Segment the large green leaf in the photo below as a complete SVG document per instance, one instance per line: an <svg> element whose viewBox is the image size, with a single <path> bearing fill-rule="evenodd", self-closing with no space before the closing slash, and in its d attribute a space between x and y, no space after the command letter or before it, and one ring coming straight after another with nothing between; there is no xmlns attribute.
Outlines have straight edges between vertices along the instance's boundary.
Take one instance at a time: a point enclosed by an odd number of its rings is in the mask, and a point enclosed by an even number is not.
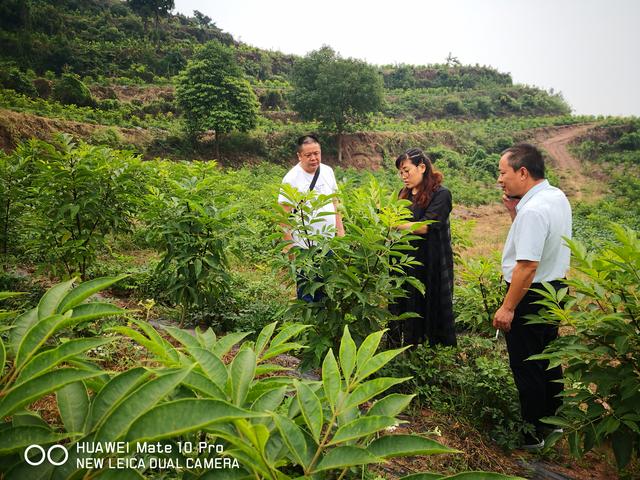
<svg viewBox="0 0 640 480"><path fill-rule="evenodd" d="M54 348L41 353L32 358L22 369L16 381L16 385L21 383L42 373L79 354L113 341L117 338L108 336L107 338L83 338L70 340Z"/></svg>
<svg viewBox="0 0 640 480"><path fill-rule="evenodd" d="M230 333L218 339L218 340L214 346L212 351L217 357L221 358L229 352L232 347L244 339L245 337L249 335L249 332L233 332L235 333Z"/></svg>
<svg viewBox="0 0 640 480"><path fill-rule="evenodd" d="M138 388L121 401L119 405L109 414L96 434L96 441L116 441L126 433L133 422L159 402L176 388L188 374L191 369L181 369L174 372L164 374L153 379L147 382Z"/></svg>
<svg viewBox="0 0 640 480"><path fill-rule="evenodd" d="M35 378L11 389L0 403L0 419L9 415L21 407L29 404L47 394L55 391L70 383L85 380L102 374L102 372L90 371L83 371L71 368L61 368Z"/></svg>
<svg viewBox="0 0 640 480"><path fill-rule="evenodd" d="M67 319L62 315L54 315L40 320L31 326L23 337L18 349L15 363L17 368L21 368L26 362L36 354L38 350L62 324Z"/></svg>
<svg viewBox="0 0 640 480"><path fill-rule="evenodd" d="M142 382L150 376L151 372L142 367L137 367L121 373L113 378L97 393L92 402L90 412L87 423L87 431L91 431L95 426L99 425L109 412L119 405L120 401Z"/></svg>
<svg viewBox="0 0 640 480"><path fill-rule="evenodd" d="M265 414L256 413L241 409L230 404L219 400L199 399L183 399L164 403L153 408L139 417L131 426L126 436L127 441L131 442L156 441L162 439L176 437L190 432L199 430L206 426L216 422L225 422L238 419L261 417Z"/></svg>
<svg viewBox="0 0 640 480"><path fill-rule="evenodd" d="M114 277L103 277L94 279L80 284L65 296L59 303L55 312L61 314L70 309L75 307L92 295L127 277L129 275L125 274Z"/></svg>
<svg viewBox="0 0 640 480"><path fill-rule="evenodd" d="M26 410L22 412L17 412L13 414L12 418L12 422L13 426L28 426L26 425L44 427L50 429L49 425L44 421L40 415L34 412Z"/></svg>
<svg viewBox="0 0 640 480"><path fill-rule="evenodd" d="M227 400L227 396L223 390L221 389L207 377L197 371L191 371L187 377L182 381L183 385L196 392L213 399Z"/></svg>
<svg viewBox="0 0 640 480"><path fill-rule="evenodd" d="M195 329L196 338L202 347L207 350L211 351L217 340L216 335L210 327L203 332L201 332L199 328Z"/></svg>
<svg viewBox="0 0 640 480"><path fill-rule="evenodd" d="M60 283L50 288L41 298L38 305L38 319L41 320L56 314L61 303L77 278L73 278L65 282Z"/></svg>
<svg viewBox="0 0 640 480"><path fill-rule="evenodd" d="M262 395L252 404L251 409L254 412L275 412L282 403L287 391L286 385L266 392ZM253 423L268 423L268 418L255 419Z"/></svg>
<svg viewBox="0 0 640 480"><path fill-rule="evenodd" d="M242 405L245 399L250 386L254 378L256 365L256 357L254 351L246 348L239 351L232 363L230 368L231 378L232 395L233 403L238 406Z"/></svg>
<svg viewBox="0 0 640 480"><path fill-rule="evenodd" d="M369 359L366 363L362 365L358 364L356 376L360 380L364 379L376 372L399 354L410 347L408 346L402 348L385 351L378 354Z"/></svg>
<svg viewBox="0 0 640 480"><path fill-rule="evenodd" d="M277 334L273 338L270 344L270 348L274 348L286 342L290 339L298 335L307 329L311 327L310 325L293 324L285 327Z"/></svg>
<svg viewBox="0 0 640 480"><path fill-rule="evenodd" d="M347 325L345 325L340 345L339 354L340 365L347 385L350 385L350 378L356 363L356 345L351 336Z"/></svg>
<svg viewBox="0 0 640 480"><path fill-rule="evenodd" d="M208 378L213 382L222 390L224 390L228 379L228 374L227 369L223 362L211 352L202 348L188 348L189 353L191 354L198 363Z"/></svg>
<svg viewBox="0 0 640 480"><path fill-rule="evenodd" d="M331 348L326 355L322 365L322 378L325 395L333 412L335 412L336 402L341 389L341 379L339 369L332 350Z"/></svg>
<svg viewBox="0 0 640 480"><path fill-rule="evenodd" d="M255 344L255 352L258 358L260 358L269 341L273 335L277 322L272 323L267 325L263 328L259 334Z"/></svg>
<svg viewBox="0 0 640 480"><path fill-rule="evenodd" d="M14 328L10 331L9 342L9 346L12 356L15 356L25 333L38 321L38 309L36 307L18 316L14 322Z"/></svg>
<svg viewBox="0 0 640 480"><path fill-rule="evenodd" d="M165 331L167 331L170 335L181 343L186 347L193 348L200 348L201 346L197 339L192 335L186 331L175 327L164 327Z"/></svg>
<svg viewBox="0 0 640 480"><path fill-rule="evenodd" d="M361 384L348 396L345 407L362 405L361 404L382 393L391 387L409 379L410 377L403 378L387 377L379 377Z"/></svg>
<svg viewBox="0 0 640 480"><path fill-rule="evenodd" d="M273 418L276 425L284 441L292 455L299 465L300 465L307 469L312 459L312 453L308 451L304 435L299 426L289 418L285 416L276 414Z"/></svg>
<svg viewBox="0 0 640 480"><path fill-rule="evenodd" d="M395 416L402 412L416 395L395 394L391 394L374 403L374 404L367 413L367 415Z"/></svg>
<svg viewBox="0 0 640 480"><path fill-rule="evenodd" d="M433 440L414 435L406 435L389 435L381 437L373 441L366 449L373 454L383 458L390 458L402 456L425 455L442 454L463 453L457 450L443 445Z"/></svg>
<svg viewBox="0 0 640 480"><path fill-rule="evenodd" d="M312 436L317 443L319 443L323 424L323 415L321 402L317 396L311 388L305 384L295 380L295 385L297 393L296 396L300 410Z"/></svg>
<svg viewBox="0 0 640 480"><path fill-rule="evenodd" d="M635 437L634 433L629 430L619 429L612 434L612 445L618 469L622 469L627 466L628 462L630 461L633 450L634 437Z"/></svg>
<svg viewBox="0 0 640 480"><path fill-rule="evenodd" d="M158 357L162 359L166 359L175 364L179 364L179 356L178 354L170 343L160 336L156 329L145 320L140 320L135 318L131 318L130 321L140 328L154 344L159 346L160 351Z"/></svg>
<svg viewBox="0 0 640 480"><path fill-rule="evenodd" d="M75 382L65 386L56 392L57 404L65 429L70 433L82 433L87 417L89 409L89 397L85 386L83 382Z"/></svg>
<svg viewBox="0 0 640 480"><path fill-rule="evenodd" d="M375 332L367 336L358 349L356 359L357 370L361 370L367 363L372 357L375 353L385 332L384 330L380 330L382 331Z"/></svg>
<svg viewBox="0 0 640 480"><path fill-rule="evenodd" d="M156 356L160 360L170 362L171 364L172 360L168 355L166 347L163 344L159 344L147 337L137 330L126 326L116 326L108 329L110 331L119 333L130 338L142 346L148 351Z"/></svg>
<svg viewBox="0 0 640 480"><path fill-rule="evenodd" d="M386 428L397 425L398 421L394 417L376 416L366 416L354 420L349 423L338 428L328 445L334 445L340 443L358 439L368 436Z"/></svg>
<svg viewBox="0 0 640 480"><path fill-rule="evenodd" d="M95 302L79 305L73 308L71 316L69 320L69 325L98 319L109 316L124 315L126 310L112 304L104 302Z"/></svg>
<svg viewBox="0 0 640 480"><path fill-rule="evenodd" d="M313 471L317 472L334 469L342 469L353 466L378 463L384 463L383 459L373 455L366 450L358 447L350 446L343 446L331 449Z"/></svg>
<svg viewBox="0 0 640 480"><path fill-rule="evenodd" d="M57 433L48 428L31 425L26 426L16 426L3 430L0 436L0 455L5 455L19 450L33 444L44 445L51 443L58 442L69 437L68 433Z"/></svg>

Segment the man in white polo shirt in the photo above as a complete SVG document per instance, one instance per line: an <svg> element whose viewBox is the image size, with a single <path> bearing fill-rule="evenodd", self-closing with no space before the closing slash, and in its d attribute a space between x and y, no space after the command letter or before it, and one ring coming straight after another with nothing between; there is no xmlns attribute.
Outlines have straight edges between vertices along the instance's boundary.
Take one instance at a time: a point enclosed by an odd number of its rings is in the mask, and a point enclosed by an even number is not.
<svg viewBox="0 0 640 480"><path fill-rule="evenodd" d="M525 436L523 448L534 449L544 447L541 418L554 415L562 400L558 396L562 390L562 385L555 381L562 378L562 371L560 366L548 370L548 361L527 361L529 356L540 353L558 334L558 327L547 324L526 325L525 315L537 313L542 306L533 304L542 297L529 289L542 287L541 282L549 282L557 289L561 287L570 263L570 251L562 237L571 238L572 218L571 207L564 193L559 189L550 185L545 178L544 161L540 151L534 146L527 144L519 144L504 151L500 159L498 182L503 190L503 202L513 221L503 250L502 263L503 275L509 286L502 304L495 314L492 325L505 333L510 364L518 391L523 419L535 426L535 434Z"/></svg>
<svg viewBox="0 0 640 480"><path fill-rule="evenodd" d="M284 177L282 183L287 183L303 193L312 190L318 194L329 195L336 193L337 185L332 168L325 164L321 164L321 148L318 138L314 135L309 134L301 137L297 140L297 156L299 161ZM320 233L331 236L335 235L344 236L344 230L341 216L337 209L337 201L333 199L312 213L317 216L309 220L315 220L310 225L312 233ZM284 234L284 240L292 242L285 247L287 250L292 247L308 248L304 238L300 238L297 232L292 232L285 229ZM303 278L297 278L297 292L298 298L309 302L318 300L318 295L312 296L308 294L304 295L302 289ZM290 212L295 206L289 204L286 198L281 192L277 200L285 210ZM333 213L333 215L326 215L326 213ZM318 292L320 296L323 292Z"/></svg>

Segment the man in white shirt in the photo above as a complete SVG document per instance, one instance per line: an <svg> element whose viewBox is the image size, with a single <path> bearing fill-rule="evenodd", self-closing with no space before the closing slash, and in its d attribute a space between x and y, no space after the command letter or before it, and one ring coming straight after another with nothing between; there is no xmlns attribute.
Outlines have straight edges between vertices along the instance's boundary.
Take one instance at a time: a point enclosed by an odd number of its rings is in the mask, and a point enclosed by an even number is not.
<svg viewBox="0 0 640 480"><path fill-rule="evenodd" d="M570 263L570 251L562 237L571 238L572 217L570 204L562 191L550 185L544 177L544 160L539 150L530 144L519 144L504 151L500 159L498 182L503 189L503 202L513 221L503 250L502 263L503 275L509 286L502 304L495 314L492 325L505 333L511 368L519 394L522 416L524 420L534 425L537 433L525 436L523 448L534 449L544 447L541 418L554 415L562 400L558 396L562 390L561 384L556 381L562 378L562 371L560 366L547 371L548 361L527 361L528 357L541 352L559 334L556 326L545 324L526 325L525 315L538 313L541 306L534 303L541 298L531 288L542 288L542 282L549 282L557 289L561 287Z"/></svg>
<svg viewBox="0 0 640 480"><path fill-rule="evenodd" d="M310 191L313 183L313 191L323 195L330 195L337 192L337 185L332 168L327 165L321 165L321 147L317 137L311 134L300 137L297 141L297 156L299 161L285 176L282 182L291 185L301 192L305 193ZM335 198L313 212L312 222L310 226L312 233L319 233L332 236L344 236L344 229L341 216L337 209L337 202ZM308 248L307 242L295 232L284 229L284 240L291 242L284 248L287 252L291 247ZM293 210L294 206L290 204L281 192L277 200L288 213ZM298 278L298 298L307 301L315 300L310 296L302 294L301 283L302 279ZM322 213L333 213L333 215L318 215Z"/></svg>

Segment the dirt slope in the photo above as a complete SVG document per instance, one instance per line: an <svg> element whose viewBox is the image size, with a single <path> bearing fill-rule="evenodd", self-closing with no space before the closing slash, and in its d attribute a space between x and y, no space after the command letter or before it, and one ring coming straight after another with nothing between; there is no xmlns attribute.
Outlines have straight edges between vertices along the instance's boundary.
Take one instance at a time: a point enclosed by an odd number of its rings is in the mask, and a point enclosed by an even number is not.
<svg viewBox="0 0 640 480"><path fill-rule="evenodd" d="M532 130L528 141L539 146L546 151L560 179L560 185L572 202L580 202L583 198L583 191L588 190L590 198L598 197L601 186L582 173L582 167L578 159L571 155L567 146L575 139L581 136L595 126L591 124L583 124L557 127L548 127ZM474 246L463 253L468 258L480 255L490 255L494 252L501 251L509 228L511 224L511 220L499 201L501 195L500 191L496 189L496 204L473 207L467 207L457 206L453 212L454 217L466 220L475 220L475 225L471 234Z"/></svg>
<svg viewBox="0 0 640 480"><path fill-rule="evenodd" d="M147 131L140 129L110 127L67 120L45 117L3 109L0 109L0 148L8 152L14 149L20 141L35 138L50 141L56 133L68 133L79 139L88 140L95 133L108 128L116 130L122 138L124 143L135 145L143 145L151 141L152 135Z"/></svg>

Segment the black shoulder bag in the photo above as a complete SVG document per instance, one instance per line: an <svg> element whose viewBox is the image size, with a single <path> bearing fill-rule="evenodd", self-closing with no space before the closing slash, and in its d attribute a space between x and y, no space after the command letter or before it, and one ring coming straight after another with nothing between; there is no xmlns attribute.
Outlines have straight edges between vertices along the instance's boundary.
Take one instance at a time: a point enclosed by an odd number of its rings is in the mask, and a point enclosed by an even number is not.
<svg viewBox="0 0 640 480"><path fill-rule="evenodd" d="M318 165L318 167L315 172L309 187L309 192L313 191L317 182L319 175L320 169L320 165ZM298 208L294 208L292 213L294 214L297 213Z"/></svg>

